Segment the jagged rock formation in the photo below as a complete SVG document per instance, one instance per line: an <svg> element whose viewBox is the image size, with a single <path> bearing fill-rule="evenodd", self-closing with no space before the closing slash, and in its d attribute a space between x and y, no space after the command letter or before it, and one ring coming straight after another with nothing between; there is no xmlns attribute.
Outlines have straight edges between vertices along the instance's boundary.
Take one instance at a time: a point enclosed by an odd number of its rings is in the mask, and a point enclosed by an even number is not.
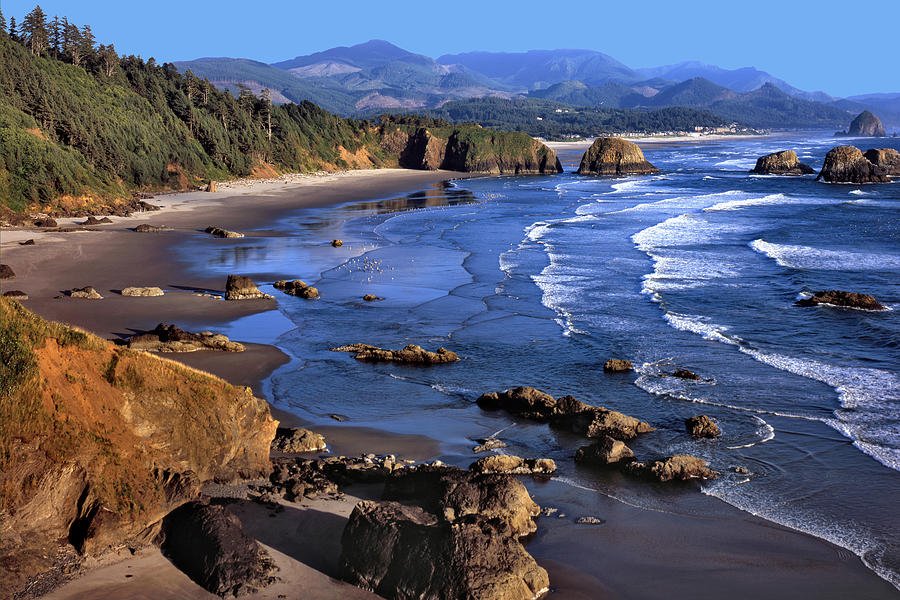
<svg viewBox="0 0 900 600"><path fill-rule="evenodd" d="M691 417L685 420L685 425L687 430L693 437L714 438L720 435L720 428L706 415L700 415Z"/></svg>
<svg viewBox="0 0 900 600"><path fill-rule="evenodd" d="M865 158L877 167L883 168L887 175L896 177L900 176L900 152L894 149L888 148L870 149L864 153Z"/></svg>
<svg viewBox="0 0 900 600"><path fill-rule="evenodd" d="M208 226L204 231L214 237L221 238L243 238L244 234L239 232L227 230L219 227L212 226Z"/></svg>
<svg viewBox="0 0 900 600"><path fill-rule="evenodd" d="M169 229L169 227L165 225L159 225L159 226L147 224L140 224L134 228L134 232L158 232L165 231Z"/></svg>
<svg viewBox="0 0 900 600"><path fill-rule="evenodd" d="M207 331L196 333L185 331L176 325L160 323L155 329L145 333L131 336L128 342L128 347L134 350L161 352L191 352L201 350L215 350L233 352L241 352L246 349L242 344L230 341L225 335L217 334Z"/></svg>
<svg viewBox="0 0 900 600"><path fill-rule="evenodd" d="M627 474L656 480L662 482L666 482L674 480L705 479L715 479L719 474L715 471L709 469L705 460L687 454L684 454L647 462L630 462L624 466L624 470Z"/></svg>
<svg viewBox="0 0 900 600"><path fill-rule="evenodd" d="M271 299L274 297L259 290L254 282L249 277L233 274L228 276L226 284L225 295L225 300Z"/></svg>
<svg viewBox="0 0 900 600"><path fill-rule="evenodd" d="M630 361L622 359L609 359L604 364L604 372L625 372L633 370L633 366Z"/></svg>
<svg viewBox="0 0 900 600"><path fill-rule="evenodd" d="M837 132L834 136L859 137L885 137L886 135L884 128L879 118L868 110L865 110L852 120L848 131Z"/></svg>
<svg viewBox="0 0 900 600"><path fill-rule="evenodd" d="M287 294L308 299L314 299L319 297L319 292L317 288L310 286L301 280L294 280L290 281L284 280L279 280L274 283L274 287L282 291Z"/></svg>
<svg viewBox="0 0 900 600"><path fill-rule="evenodd" d="M104 297L98 293L96 289L91 286L87 286L82 288L75 288L69 291L69 296L73 298L92 299L101 299Z"/></svg>
<svg viewBox="0 0 900 600"><path fill-rule="evenodd" d="M103 224L109 224L114 222L107 217L102 217L104 218L98 219L93 216L89 216L85 221L80 224L83 226L93 226Z"/></svg>
<svg viewBox="0 0 900 600"><path fill-rule="evenodd" d="M676 369L672 374L672 376L681 379L690 380L694 380L696 381L701 379L699 375L687 369Z"/></svg>
<svg viewBox="0 0 900 600"><path fill-rule="evenodd" d="M499 454L480 459L472 464L469 468L476 473L497 474L550 475L556 471L556 463L551 459L524 459L517 456Z"/></svg>
<svg viewBox="0 0 900 600"><path fill-rule="evenodd" d="M269 446L276 427L265 401L254 397L248 388L232 386L217 378L153 356L117 346L95 336L39 318L17 303L1 297L0 337L16 351L3 364L0 404L0 467L4 480L0 517L4 595L15 593L29 577L50 567L58 547L68 544L89 555L121 542L139 546L155 534L154 526L171 510L194 497L201 482L263 476L270 472Z"/></svg>
<svg viewBox="0 0 900 600"><path fill-rule="evenodd" d="M171 512L162 522L162 551L178 568L203 588L222 597L238 597L254 593L276 581L277 566L266 551L251 537L243 531L240 521L235 515L227 513L223 506L211 505L191 501Z"/></svg>
<svg viewBox="0 0 900 600"><path fill-rule="evenodd" d="M816 292L812 297L799 300L795 303L797 306L806 307L824 304L841 307L852 308L867 310L884 310L887 308L880 303L871 295L837 290L828 290L826 291Z"/></svg>
<svg viewBox="0 0 900 600"><path fill-rule="evenodd" d="M562 167L554 151L524 133L512 132L501 132L475 127L464 128L440 127L432 129L419 128L408 134L398 131L385 137L382 146L399 152L399 165L406 168L434 170L441 169L468 172L496 174L554 174L562 172Z"/></svg>
<svg viewBox="0 0 900 600"><path fill-rule="evenodd" d="M121 292L121 296L138 297L147 297L160 296L164 295L164 291L160 287L151 286L149 287L126 287Z"/></svg>
<svg viewBox="0 0 900 600"><path fill-rule="evenodd" d="M0 279L10 279L15 277L15 273L9 265L5 264L0 264Z"/></svg>
<svg viewBox="0 0 900 600"><path fill-rule="evenodd" d="M834 147L826 155L822 169L816 180L823 179L827 182L834 183L883 183L889 181L885 168L875 165L866 158L858 148L848 145Z"/></svg>
<svg viewBox="0 0 900 600"><path fill-rule="evenodd" d="M480 407L486 410L494 410L503 409L524 418L549 422L552 426L573 431L591 438L601 437L605 435L622 440L631 440L639 434L655 430L650 425L635 418L601 407L593 406L580 401L571 396L566 396L556 399L544 392L530 387L520 387L497 393L487 393L478 398L477 402Z"/></svg>
<svg viewBox="0 0 900 600"><path fill-rule="evenodd" d="M575 462L591 465L598 465L605 466L619 463L623 463L634 459L634 454L632 450L626 446L623 442L604 435L596 443L579 448L575 456Z"/></svg>
<svg viewBox="0 0 900 600"><path fill-rule="evenodd" d="M272 442L272 450L286 454L291 454L321 451L327 448L325 438L319 434L304 428L278 428L275 437Z"/></svg>
<svg viewBox="0 0 900 600"><path fill-rule="evenodd" d="M763 156L757 159L756 166L749 172L757 174L792 175L811 174L815 173L814 169L806 164L800 163L795 151L791 150L786 150Z"/></svg>
<svg viewBox="0 0 900 600"><path fill-rule="evenodd" d="M577 173L583 175L616 176L635 174L646 174L659 173L658 169L646 160L640 148L634 143L616 137L600 137L595 140L583 156Z"/></svg>
<svg viewBox="0 0 900 600"><path fill-rule="evenodd" d="M434 352L428 351L417 345L408 345L400 350L388 350L365 344L352 344L329 349L333 351L354 353L353 358L360 360L379 361L388 361L412 364L437 364L455 362L459 360L458 354L444 348L439 348Z"/></svg>

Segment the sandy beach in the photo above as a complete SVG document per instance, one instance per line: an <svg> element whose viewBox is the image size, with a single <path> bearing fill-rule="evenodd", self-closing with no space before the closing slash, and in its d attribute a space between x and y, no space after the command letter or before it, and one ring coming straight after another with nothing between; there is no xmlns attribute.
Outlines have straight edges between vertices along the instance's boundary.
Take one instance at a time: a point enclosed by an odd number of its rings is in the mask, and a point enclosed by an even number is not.
<svg viewBox="0 0 900 600"><path fill-rule="evenodd" d="M162 208L84 231L64 233L4 229L2 236L3 263L11 266L17 277L2 282L2 290L22 290L31 297L23 305L46 318L76 325L107 338L120 338L167 321L191 329L191 324L225 322L277 308L274 300L230 302L196 293L198 289L221 295L225 280L190 273L172 249L190 238L210 237L201 231L209 224L239 231L252 228L280 236L270 225L292 210L389 197L465 174L383 169L316 176L290 176L281 180L220 185L218 193L195 192L162 196L149 201ZM738 589L740 598L764 592L768 597L886 597L892 588L862 565L858 558L825 541L773 524L723 504L712 518L705 504L718 501L697 494L695 513L689 504L680 512L647 511L621 502L610 496L552 482L527 484L539 505L557 507L570 518L544 517L527 548L550 573L553 598L653 598L668 597L720 598ZM376 596L336 580L340 533L357 499L378 496L377 488L350 489L343 499L287 503L278 514L263 505L244 501L229 504L229 510L240 517L245 529L267 547L280 568L280 582L249 598L299 597L326 598L371 598ZM83 598L214 598L170 564L155 547L132 555L112 556L88 569L87 574L44 596L56 600ZM442 454L441 444L423 435L401 435L337 423L315 429L326 436L332 454L352 456L370 452L426 461ZM264 379L291 358L274 346L250 344L244 353L199 352L169 357L254 389L259 396L265 394ZM571 506L573 495L592 495L592 505L606 521L604 527L575 524ZM163 297L125 298L116 290L137 285L164 287ZM101 301L67 298L64 290L91 285L105 297ZM275 408L272 414L286 426L300 426L303 420ZM161 233L136 233L131 229L142 222L171 228ZM556 150L577 150L588 143L548 143ZM84 219L58 219L61 228ZM602 573L595 569L597 554L602 555ZM671 139L639 141L643 143L673 143ZM713 136L678 141L709 141ZM35 245L19 244L33 238Z"/></svg>

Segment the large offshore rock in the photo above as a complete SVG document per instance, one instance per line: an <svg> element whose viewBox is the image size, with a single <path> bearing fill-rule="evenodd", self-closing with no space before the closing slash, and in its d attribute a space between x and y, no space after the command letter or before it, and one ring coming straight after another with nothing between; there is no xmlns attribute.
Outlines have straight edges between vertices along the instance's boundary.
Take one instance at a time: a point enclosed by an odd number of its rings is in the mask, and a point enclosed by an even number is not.
<svg viewBox="0 0 900 600"><path fill-rule="evenodd" d="M387 361L411 364L420 364L425 365L455 362L459 360L458 354L441 347L434 352L428 351L417 345L408 345L400 350L392 350L379 348L371 345L358 343L331 348L330 351L354 353L354 359L368 361Z"/></svg>
<svg viewBox="0 0 900 600"><path fill-rule="evenodd" d="M883 310L887 309L873 297L867 294L837 290L828 290L826 291L816 292L812 297L799 300L795 303L798 306L807 307L822 304L849 308L853 308L867 310Z"/></svg>
<svg viewBox="0 0 900 600"><path fill-rule="evenodd" d="M617 176L635 174L646 174L659 173L658 169L646 160L641 150L636 144L620 138L610 137L600 137L595 140L583 156L577 173L583 175Z"/></svg>
<svg viewBox="0 0 900 600"><path fill-rule="evenodd" d="M794 175L815 173L814 169L806 164L800 163L795 151L791 150L786 150L763 156L758 159L755 167L749 172L757 174Z"/></svg>
<svg viewBox="0 0 900 600"><path fill-rule="evenodd" d="M831 183L882 183L890 181L885 168L874 164L868 160L858 148L848 145L834 147L826 155L822 169L816 180L822 179Z"/></svg>
<svg viewBox="0 0 900 600"><path fill-rule="evenodd" d="M868 110L865 110L853 119L847 132L838 132L836 136L859 137L884 137L886 134L883 126L879 118Z"/></svg>
<svg viewBox="0 0 900 600"><path fill-rule="evenodd" d="M273 299L273 296L261 292L253 281L249 277L233 274L228 276L226 284L225 296L225 300L269 299Z"/></svg>
<svg viewBox="0 0 900 600"><path fill-rule="evenodd" d="M881 149L869 149L864 154L865 158L875 165L884 169L887 175L894 176L900 176L900 153L897 149L883 148Z"/></svg>

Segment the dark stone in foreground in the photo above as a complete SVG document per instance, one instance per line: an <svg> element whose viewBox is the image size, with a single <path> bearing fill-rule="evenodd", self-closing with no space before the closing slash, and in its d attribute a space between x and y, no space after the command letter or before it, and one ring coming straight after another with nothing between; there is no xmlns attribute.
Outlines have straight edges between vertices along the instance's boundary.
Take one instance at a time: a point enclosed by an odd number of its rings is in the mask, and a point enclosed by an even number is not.
<svg viewBox="0 0 900 600"><path fill-rule="evenodd" d="M806 164L800 163L795 151L791 150L787 150L766 155L758 159L754 168L749 172L757 174L792 175L811 174L815 173L814 169Z"/></svg>
<svg viewBox="0 0 900 600"><path fill-rule="evenodd" d="M427 365L455 362L460 359L457 354L444 348L439 348L434 352L428 351L417 345L408 345L400 350L392 350L380 348L366 344L352 344L329 349L333 351L354 353L354 358L358 360L379 361L389 361L410 364L420 364Z"/></svg>
<svg viewBox="0 0 900 600"><path fill-rule="evenodd" d="M867 159L858 148L848 145L834 147L826 155L822 169L816 180L822 179L830 183L854 183L858 184L871 183L884 183L890 181L885 168L874 164Z"/></svg>
<svg viewBox="0 0 900 600"><path fill-rule="evenodd" d="M662 482L666 482L674 480L705 479L713 479L718 477L718 473L708 468L705 460L687 454L683 454L648 462L632 462L625 465L624 470L627 474L656 480Z"/></svg>
<svg viewBox="0 0 900 600"><path fill-rule="evenodd" d="M625 445L622 441L614 439L608 436L604 436L594 444L579 448L575 456L575 461L583 464L605 466L634 460L634 455L632 450Z"/></svg>
<svg viewBox="0 0 900 600"><path fill-rule="evenodd" d="M825 304L842 307L869 310L884 310L887 308L871 296L866 294L836 290L828 290L815 293L811 298L807 298L796 301L795 305L803 307L815 306L821 304Z"/></svg>
<svg viewBox="0 0 900 600"><path fill-rule="evenodd" d="M205 505L199 502L191 502L173 511L162 520L162 550L172 563L205 589L222 597L236 597L254 593L277 580L274 576L277 568L267 552L252 538L244 532L237 517L227 513L222 506Z"/></svg>
<svg viewBox="0 0 900 600"><path fill-rule="evenodd" d="M595 140L583 156L577 174L584 175L617 176L636 174L651 174L660 172L657 168L647 161L639 147L635 144L620 138L610 137L600 137Z"/></svg>
<svg viewBox="0 0 900 600"><path fill-rule="evenodd" d="M167 226L163 225L155 226L157 225L144 224L140 224L134 228L134 231L143 233L146 232L158 232L165 231L169 229Z"/></svg>
<svg viewBox="0 0 900 600"><path fill-rule="evenodd" d="M700 415L691 417L685 420L685 425L688 432L694 437L714 438L720 435L720 428L706 415Z"/></svg>
<svg viewBox="0 0 900 600"><path fill-rule="evenodd" d="M15 273L9 265L5 264L0 264L0 279L10 279L15 277Z"/></svg>
<svg viewBox="0 0 900 600"><path fill-rule="evenodd" d="M272 450L288 454L320 451L326 449L326 445L325 438L319 434L303 428L285 428L279 427L276 431L276 435L272 442Z"/></svg>

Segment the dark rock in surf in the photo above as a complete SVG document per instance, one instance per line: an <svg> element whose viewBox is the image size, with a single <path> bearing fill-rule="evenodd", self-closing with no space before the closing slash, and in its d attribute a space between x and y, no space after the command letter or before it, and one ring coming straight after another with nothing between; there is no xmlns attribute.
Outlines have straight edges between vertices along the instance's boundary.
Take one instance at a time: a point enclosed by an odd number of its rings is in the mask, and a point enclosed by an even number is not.
<svg viewBox="0 0 900 600"><path fill-rule="evenodd" d="M314 299L319 297L319 292L317 288L310 286L301 280L294 280L290 281L286 280L279 280L274 283L274 287L282 291L287 294L307 299Z"/></svg>
<svg viewBox="0 0 900 600"><path fill-rule="evenodd" d="M795 151L791 150L787 150L766 155L758 159L755 167L749 172L757 174L794 175L811 174L815 173L814 169L806 164L800 163Z"/></svg>
<svg viewBox="0 0 900 600"><path fill-rule="evenodd" d="M837 290L828 290L815 293L812 297L799 300L794 305L804 307L815 306L821 304L830 305L840 307L877 311L886 309L886 307L880 303L873 297L867 294L856 293Z"/></svg>
<svg viewBox="0 0 900 600"><path fill-rule="evenodd" d="M867 159L859 149L853 146L846 145L832 148L827 154L822 168L816 180L822 179L830 183L884 183L890 181L885 168L874 164Z"/></svg>
<svg viewBox="0 0 900 600"><path fill-rule="evenodd" d="M384 349L366 344L352 344L329 349L336 352L349 352L354 354L353 358L365 361L382 361L428 365L455 362L459 360L458 354L441 347L434 352L428 351L417 345L409 345L399 350Z"/></svg>
<svg viewBox="0 0 900 600"><path fill-rule="evenodd" d="M154 232L160 232L165 231L169 229L169 227L165 225L159 225L141 224L134 228L135 232L143 233Z"/></svg>
<svg viewBox="0 0 900 600"><path fill-rule="evenodd" d="M877 167L883 168L887 175L896 177L900 175L900 151L889 148L883 148L881 149L869 149L864 154L865 158Z"/></svg>
<svg viewBox="0 0 900 600"><path fill-rule="evenodd" d="M636 174L648 174L659 173L658 169L646 160L640 148L635 144L620 138L610 137L600 137L595 140L583 156L577 173L581 175L617 176Z"/></svg>
<svg viewBox="0 0 900 600"><path fill-rule="evenodd" d="M214 237L221 238L243 238L244 234L239 232L227 230L219 227L213 226L208 226L204 231Z"/></svg>
<svg viewBox="0 0 900 600"><path fill-rule="evenodd" d="M634 459L634 454L632 450L625 445L622 441L614 439L607 435L605 435L594 444L579 448L575 456L575 461L579 463L598 466L606 466L630 461Z"/></svg>
<svg viewBox="0 0 900 600"><path fill-rule="evenodd" d="M834 135L838 137L885 137L886 135L884 128L879 118L868 110L865 110L854 118L846 132L839 132Z"/></svg>
<svg viewBox="0 0 900 600"><path fill-rule="evenodd" d="M609 359L604 364L604 372L625 372L633 370L633 366L630 361L621 359Z"/></svg>
<svg viewBox="0 0 900 600"><path fill-rule="evenodd" d="M676 480L705 479L713 479L718 477L719 473L708 468L706 461L688 454L684 454L647 462L632 462L625 465L623 471L628 474L664 482Z"/></svg>
<svg viewBox="0 0 900 600"><path fill-rule="evenodd" d="M714 438L720 435L720 428L706 415L700 415L691 417L685 420L685 425L687 430L693 437Z"/></svg>
<svg viewBox="0 0 900 600"><path fill-rule="evenodd" d="M672 376L678 378L688 380L701 380L700 376L687 369L678 369L672 373Z"/></svg>

